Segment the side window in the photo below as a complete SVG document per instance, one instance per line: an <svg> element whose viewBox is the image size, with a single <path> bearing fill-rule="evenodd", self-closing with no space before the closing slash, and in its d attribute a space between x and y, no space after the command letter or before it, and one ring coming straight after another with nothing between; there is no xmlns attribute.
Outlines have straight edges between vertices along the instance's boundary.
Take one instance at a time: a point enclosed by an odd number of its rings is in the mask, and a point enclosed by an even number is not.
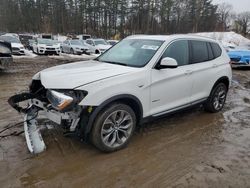
<svg viewBox="0 0 250 188"><path fill-rule="evenodd" d="M210 43L211 45L214 56L214 58L218 58L220 55L221 57L222 51L219 45L215 43Z"/></svg>
<svg viewBox="0 0 250 188"><path fill-rule="evenodd" d="M209 42L205 43L207 44L208 54L209 60L211 60L215 59L213 53L212 48Z"/></svg>
<svg viewBox="0 0 250 188"><path fill-rule="evenodd" d="M209 60L209 55L207 46L206 42L200 41L189 41L191 42L192 54L192 63L199 63L204 62Z"/></svg>
<svg viewBox="0 0 250 188"><path fill-rule="evenodd" d="M178 66L186 65L189 64L189 52L188 41L184 40L180 40L180 41L173 42L166 50L163 54L162 58L168 57L172 58L176 60L178 64Z"/></svg>

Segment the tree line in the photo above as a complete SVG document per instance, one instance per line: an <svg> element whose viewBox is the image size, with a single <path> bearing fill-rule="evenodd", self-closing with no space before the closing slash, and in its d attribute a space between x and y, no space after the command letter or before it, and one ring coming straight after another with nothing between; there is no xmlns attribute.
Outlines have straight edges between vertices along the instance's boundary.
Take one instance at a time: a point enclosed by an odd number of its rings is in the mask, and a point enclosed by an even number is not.
<svg viewBox="0 0 250 188"><path fill-rule="evenodd" d="M163 34L217 31L226 31L232 23L232 18L235 26L234 29L245 34L249 33L250 13L243 13L237 16L232 14L232 7L228 4L224 3L218 6L212 3L212 0L0 0L0 31L5 32L15 32L20 33L27 32L31 33L78 34L87 33L93 36L108 38L118 35L122 38L127 35L143 33L146 34Z"/></svg>

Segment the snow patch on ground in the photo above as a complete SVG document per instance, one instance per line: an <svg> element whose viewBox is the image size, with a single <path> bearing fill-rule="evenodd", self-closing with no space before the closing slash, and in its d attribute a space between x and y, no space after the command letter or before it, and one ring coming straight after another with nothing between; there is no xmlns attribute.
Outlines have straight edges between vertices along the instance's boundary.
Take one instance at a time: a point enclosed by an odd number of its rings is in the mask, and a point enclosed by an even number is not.
<svg viewBox="0 0 250 188"><path fill-rule="evenodd" d="M241 44L250 43L250 40L246 38L241 35L234 32L205 32L201 33L196 33L194 34L198 35L211 38L221 42L224 46L239 46Z"/></svg>
<svg viewBox="0 0 250 188"><path fill-rule="evenodd" d="M24 50L25 54L26 55L22 55L16 56L18 55L13 55L14 60L15 59L26 58L33 58L37 57L37 55L33 53L33 52L26 49Z"/></svg>

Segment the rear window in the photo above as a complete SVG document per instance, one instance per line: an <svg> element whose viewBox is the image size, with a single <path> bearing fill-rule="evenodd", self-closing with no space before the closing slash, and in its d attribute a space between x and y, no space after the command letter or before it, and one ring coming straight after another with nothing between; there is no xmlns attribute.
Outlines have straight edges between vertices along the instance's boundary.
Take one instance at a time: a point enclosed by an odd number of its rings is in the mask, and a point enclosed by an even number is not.
<svg viewBox="0 0 250 188"><path fill-rule="evenodd" d="M219 45L215 43L210 43L211 45L214 57L214 58L218 58L220 55L221 57L222 51Z"/></svg>
<svg viewBox="0 0 250 188"><path fill-rule="evenodd" d="M207 42L199 41L189 41L191 42L192 54L192 63L197 63L204 62L209 60L209 55L207 46Z"/></svg>

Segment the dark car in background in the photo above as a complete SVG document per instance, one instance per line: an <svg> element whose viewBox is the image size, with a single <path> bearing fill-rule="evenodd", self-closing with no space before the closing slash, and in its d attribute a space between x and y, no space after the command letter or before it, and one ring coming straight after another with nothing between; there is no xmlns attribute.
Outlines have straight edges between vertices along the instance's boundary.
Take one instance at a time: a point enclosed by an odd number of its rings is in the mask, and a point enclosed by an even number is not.
<svg viewBox="0 0 250 188"><path fill-rule="evenodd" d="M30 39L28 40L27 49L33 51L33 44L35 43L35 39Z"/></svg>
<svg viewBox="0 0 250 188"><path fill-rule="evenodd" d="M33 36L28 34L19 34L19 38L21 42L24 46L26 48L28 48L29 44L29 40L32 40L33 38Z"/></svg>
<svg viewBox="0 0 250 188"><path fill-rule="evenodd" d="M12 55L12 51L11 44L7 42L3 41L0 40L0 69L4 69L8 67L13 61Z"/></svg>

